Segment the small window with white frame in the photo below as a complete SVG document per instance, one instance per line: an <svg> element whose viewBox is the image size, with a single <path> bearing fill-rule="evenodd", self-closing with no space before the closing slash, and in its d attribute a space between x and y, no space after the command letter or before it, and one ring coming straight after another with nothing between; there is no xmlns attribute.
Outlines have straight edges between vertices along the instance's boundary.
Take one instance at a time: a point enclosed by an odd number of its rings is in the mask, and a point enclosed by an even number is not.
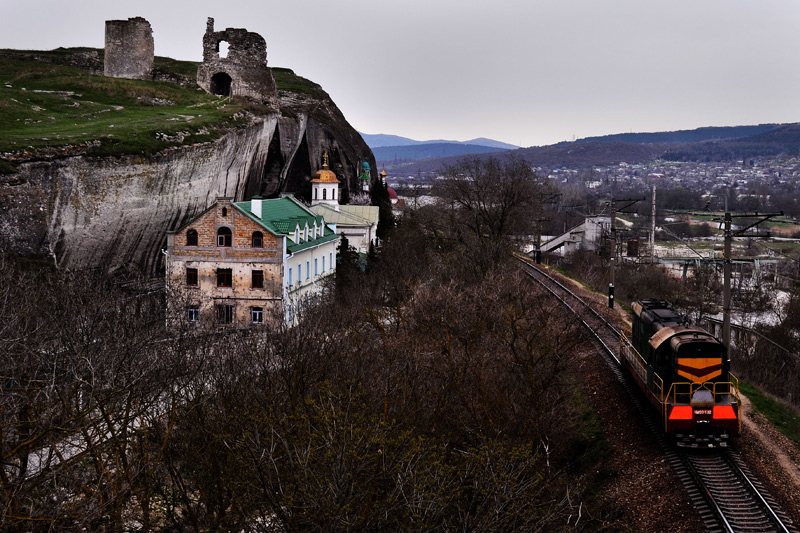
<svg viewBox="0 0 800 533"><path fill-rule="evenodd" d="M220 227L217 231L217 247L232 247L232 233L230 228L226 227Z"/></svg>
<svg viewBox="0 0 800 533"><path fill-rule="evenodd" d="M251 307L251 322L254 324L263 324L263 307Z"/></svg>
<svg viewBox="0 0 800 533"><path fill-rule="evenodd" d="M199 322L199 314L200 310L198 305L191 305L187 307L187 320L191 323L195 323Z"/></svg>

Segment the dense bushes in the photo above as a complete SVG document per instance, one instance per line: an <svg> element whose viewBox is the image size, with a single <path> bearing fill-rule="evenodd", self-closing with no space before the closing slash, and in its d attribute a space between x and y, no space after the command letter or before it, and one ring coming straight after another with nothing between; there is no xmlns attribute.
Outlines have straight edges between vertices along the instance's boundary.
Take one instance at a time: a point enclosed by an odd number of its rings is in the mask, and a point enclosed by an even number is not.
<svg viewBox="0 0 800 533"><path fill-rule="evenodd" d="M2 436L2 527L7 530L66 529L112 530L389 531L411 530L548 531L571 528L581 514L583 483L571 452L588 446L573 410L576 326L522 279L510 259L511 239L488 211L474 228L461 218L466 214L441 207L408 213L366 269L344 269L345 291L327 291L332 299L304 312L298 327L226 332L166 331L160 296L122 291L101 276L26 269L9 259L0 263L2 326ZM496 230L490 240L477 227Z"/></svg>

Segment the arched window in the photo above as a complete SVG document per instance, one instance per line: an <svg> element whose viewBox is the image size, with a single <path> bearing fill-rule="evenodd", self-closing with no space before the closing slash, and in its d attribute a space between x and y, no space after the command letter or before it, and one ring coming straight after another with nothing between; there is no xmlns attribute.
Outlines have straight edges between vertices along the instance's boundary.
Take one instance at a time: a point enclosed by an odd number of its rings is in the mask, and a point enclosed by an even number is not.
<svg viewBox="0 0 800 533"><path fill-rule="evenodd" d="M186 246L198 246L198 235L197 231L193 229L189 229L186 234Z"/></svg>
<svg viewBox="0 0 800 533"><path fill-rule="evenodd" d="M218 58L223 59L227 58L228 53L229 49L229 43L223 40L217 43L216 50L218 53Z"/></svg>
<svg viewBox="0 0 800 533"><path fill-rule="evenodd" d="M326 200L327 198L327 189L324 189L323 187L323 200Z"/></svg>
<svg viewBox="0 0 800 533"><path fill-rule="evenodd" d="M224 227L220 227L217 232L217 247L232 247L232 234L230 228Z"/></svg>
<svg viewBox="0 0 800 533"><path fill-rule="evenodd" d="M318 198L318 190L316 187L314 190L314 199L317 200Z"/></svg>
<svg viewBox="0 0 800 533"><path fill-rule="evenodd" d="M252 235L252 247L255 248L262 248L263 246L263 236L262 232L258 231L254 231Z"/></svg>
<svg viewBox="0 0 800 533"><path fill-rule="evenodd" d="M336 193L337 189L333 188L335 189L332 189L332 199L336 199Z"/></svg>
<svg viewBox="0 0 800 533"><path fill-rule="evenodd" d="M222 216L225 217L227 216L227 209L228 208L224 207L222 209Z"/></svg>

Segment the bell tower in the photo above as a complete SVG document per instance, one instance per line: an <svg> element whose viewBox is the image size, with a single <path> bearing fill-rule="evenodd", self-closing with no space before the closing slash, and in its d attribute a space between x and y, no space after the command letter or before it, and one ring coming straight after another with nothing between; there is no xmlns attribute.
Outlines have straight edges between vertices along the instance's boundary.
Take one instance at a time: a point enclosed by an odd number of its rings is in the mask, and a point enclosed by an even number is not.
<svg viewBox="0 0 800 533"><path fill-rule="evenodd" d="M326 152L323 157L324 162L321 170L317 171L314 177L311 181L312 191L312 200L311 205L326 204L331 206L338 211L339 210L338 187L340 183L335 174L328 167L328 156Z"/></svg>

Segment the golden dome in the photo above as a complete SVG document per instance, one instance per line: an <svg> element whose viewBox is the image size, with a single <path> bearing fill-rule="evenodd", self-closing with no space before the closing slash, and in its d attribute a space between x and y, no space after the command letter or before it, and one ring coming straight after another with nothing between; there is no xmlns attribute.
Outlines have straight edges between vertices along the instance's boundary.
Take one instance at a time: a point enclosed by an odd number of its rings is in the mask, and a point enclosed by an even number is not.
<svg viewBox="0 0 800 533"><path fill-rule="evenodd" d="M324 161L323 168L315 173L314 178L310 181L313 183L340 183L335 174L335 173L329 170L327 162L328 157L326 152L324 155Z"/></svg>

